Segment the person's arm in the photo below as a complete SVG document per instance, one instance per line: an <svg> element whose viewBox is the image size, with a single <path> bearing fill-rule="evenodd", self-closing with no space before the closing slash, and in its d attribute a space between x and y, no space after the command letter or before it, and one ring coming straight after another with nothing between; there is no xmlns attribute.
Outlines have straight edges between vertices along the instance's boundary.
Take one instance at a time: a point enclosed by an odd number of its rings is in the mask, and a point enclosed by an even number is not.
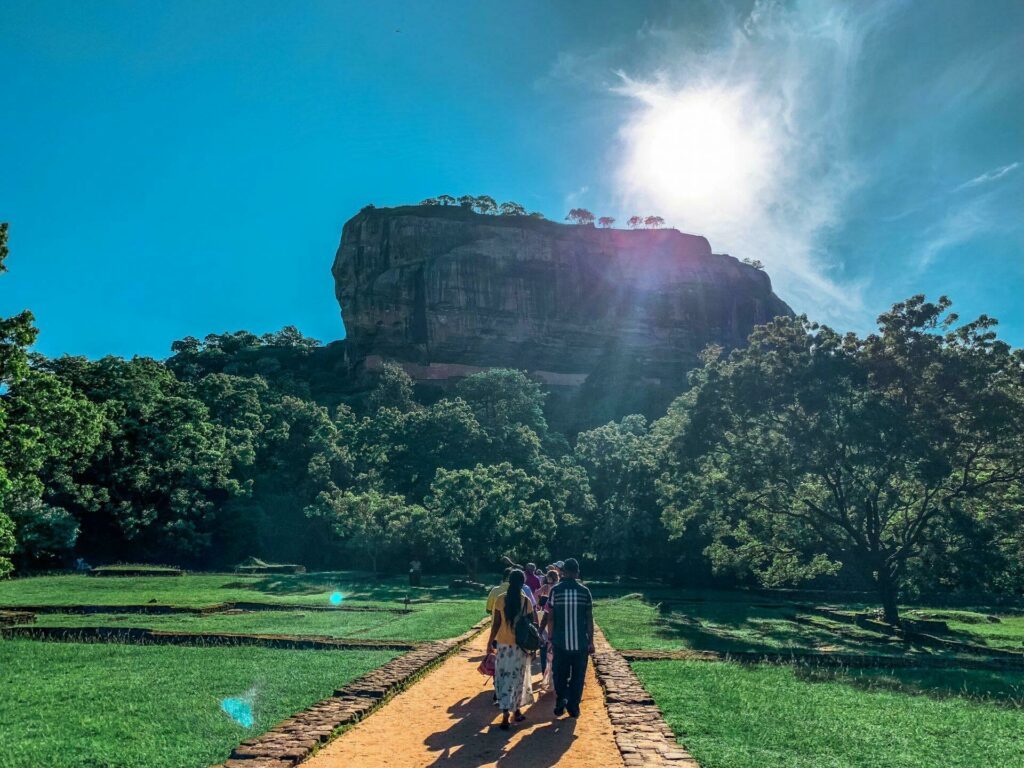
<svg viewBox="0 0 1024 768"><path fill-rule="evenodd" d="M500 610L494 610L492 617L492 625L487 645L487 654L491 654L493 651L493 647L496 635L501 626L502 618Z"/></svg>

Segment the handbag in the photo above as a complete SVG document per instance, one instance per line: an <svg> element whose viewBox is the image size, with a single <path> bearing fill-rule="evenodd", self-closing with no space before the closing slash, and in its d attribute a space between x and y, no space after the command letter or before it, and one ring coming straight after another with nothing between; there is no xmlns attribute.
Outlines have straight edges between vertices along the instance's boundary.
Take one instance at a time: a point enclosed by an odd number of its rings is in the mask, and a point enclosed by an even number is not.
<svg viewBox="0 0 1024 768"><path fill-rule="evenodd" d="M520 614L517 618L514 628L516 645L523 651L527 653L532 653L540 648L540 635L539 630L535 623L529 618L526 610L521 610Z"/></svg>
<svg viewBox="0 0 1024 768"><path fill-rule="evenodd" d="M478 671L483 675L493 677L495 673L495 655L488 653L478 667Z"/></svg>

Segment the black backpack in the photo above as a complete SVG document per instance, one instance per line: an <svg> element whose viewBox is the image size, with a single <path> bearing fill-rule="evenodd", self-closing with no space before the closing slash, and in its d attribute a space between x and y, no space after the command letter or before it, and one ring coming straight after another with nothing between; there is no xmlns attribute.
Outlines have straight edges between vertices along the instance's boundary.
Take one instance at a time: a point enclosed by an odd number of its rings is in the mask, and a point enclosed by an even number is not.
<svg viewBox="0 0 1024 768"><path fill-rule="evenodd" d="M527 653L531 653L540 649L540 635L539 630L535 623L528 616L526 612L521 611L517 618L514 626L515 632L515 640L518 647L523 651Z"/></svg>

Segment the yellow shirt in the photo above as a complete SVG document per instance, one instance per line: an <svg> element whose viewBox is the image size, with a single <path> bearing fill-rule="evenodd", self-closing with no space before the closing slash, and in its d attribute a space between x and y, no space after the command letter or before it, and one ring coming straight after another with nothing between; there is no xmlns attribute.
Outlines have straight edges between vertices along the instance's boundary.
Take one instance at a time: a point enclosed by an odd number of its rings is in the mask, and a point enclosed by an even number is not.
<svg viewBox="0 0 1024 768"><path fill-rule="evenodd" d="M486 605L486 612L491 616L499 603L499 598L502 598L506 594L508 587L508 582L504 582L491 589L488 595Z"/></svg>
<svg viewBox="0 0 1024 768"><path fill-rule="evenodd" d="M514 623L507 620L504 611L504 601L502 600L496 605L495 611L501 611L501 624L495 636L496 642L507 645L516 646L514 626ZM516 618L533 610L529 600L525 595L521 595L521 602L520 613Z"/></svg>

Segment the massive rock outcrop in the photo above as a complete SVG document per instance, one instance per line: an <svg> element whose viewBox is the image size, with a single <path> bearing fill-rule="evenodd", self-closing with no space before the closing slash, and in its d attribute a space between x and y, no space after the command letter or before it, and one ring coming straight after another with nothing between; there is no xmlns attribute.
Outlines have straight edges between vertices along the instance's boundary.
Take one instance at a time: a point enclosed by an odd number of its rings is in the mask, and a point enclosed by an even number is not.
<svg viewBox="0 0 1024 768"><path fill-rule="evenodd" d="M699 352L711 342L730 348L743 344L752 327L792 310L772 292L769 275L728 255L713 254L707 239L670 229L629 231L565 225L531 218L478 215L463 208L413 206L388 209L366 208L346 223L332 271L347 333L350 359L378 363L382 359L398 359L419 380L463 375L479 367L503 366L527 369L551 384L593 385L595 377L680 391L686 372L696 364Z"/></svg>

